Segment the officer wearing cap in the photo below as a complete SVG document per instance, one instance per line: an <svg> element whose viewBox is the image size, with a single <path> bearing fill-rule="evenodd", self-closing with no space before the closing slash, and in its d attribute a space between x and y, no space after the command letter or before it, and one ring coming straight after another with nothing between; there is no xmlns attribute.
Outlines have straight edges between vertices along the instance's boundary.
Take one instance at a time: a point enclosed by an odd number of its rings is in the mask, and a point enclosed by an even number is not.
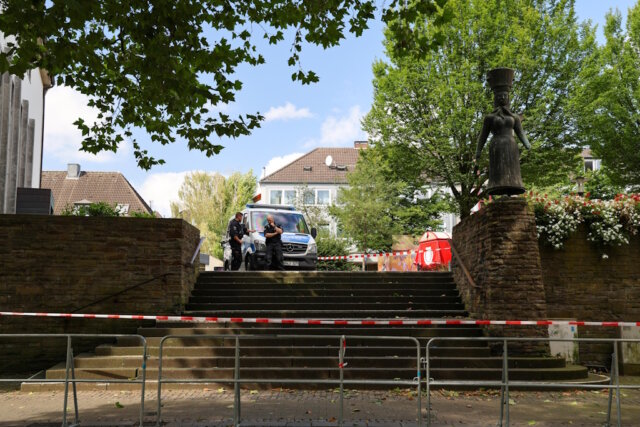
<svg viewBox="0 0 640 427"><path fill-rule="evenodd" d="M255 231L256 230L247 230L246 226L242 222L243 214L240 212L236 212L235 218L230 221L229 228L230 243L232 254L231 271L237 271L242 264L242 240L243 236Z"/></svg>

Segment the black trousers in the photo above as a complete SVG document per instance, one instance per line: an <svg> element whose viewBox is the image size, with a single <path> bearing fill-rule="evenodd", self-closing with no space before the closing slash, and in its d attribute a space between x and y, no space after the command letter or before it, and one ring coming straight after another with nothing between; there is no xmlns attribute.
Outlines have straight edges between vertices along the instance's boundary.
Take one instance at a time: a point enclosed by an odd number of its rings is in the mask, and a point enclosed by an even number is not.
<svg viewBox="0 0 640 427"><path fill-rule="evenodd" d="M266 261L267 267L276 270L284 270L283 261L282 242L278 242L274 243L266 243Z"/></svg>
<svg viewBox="0 0 640 427"><path fill-rule="evenodd" d="M239 244L231 244L232 257L231 268L232 271L237 271L240 267L242 264L242 256L241 245Z"/></svg>

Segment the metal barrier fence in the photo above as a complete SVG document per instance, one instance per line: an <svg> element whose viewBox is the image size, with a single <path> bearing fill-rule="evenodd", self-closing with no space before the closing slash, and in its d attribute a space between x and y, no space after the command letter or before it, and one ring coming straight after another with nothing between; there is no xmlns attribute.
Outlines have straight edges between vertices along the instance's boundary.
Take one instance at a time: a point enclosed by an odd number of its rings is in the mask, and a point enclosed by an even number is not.
<svg viewBox="0 0 640 427"><path fill-rule="evenodd" d="M640 346L640 339L574 338L501 338L477 337L439 337L430 339L425 346L425 357L421 359L421 344L415 337L391 336L284 335L170 335L161 338L158 353L158 369L156 426L162 423L162 385L170 383L228 383L234 386L233 424L237 427L241 421L241 409L240 388L242 384L265 384L269 383L326 385L339 386L339 412L338 425L343 425L344 387L352 385L378 385L415 387L417 392L417 425L423 425L421 387L424 380L426 387L426 425L430 427L432 419L431 391L434 386L483 387L500 388L500 411L499 426L510 426L509 402L510 387L545 389L609 389L605 426L611 426L613 398L613 391L616 395L617 426L621 426L621 390L628 389L640 390L640 385L621 385L619 375L619 345L623 343L634 343ZM139 426L143 427L148 349L146 340L142 335L106 334L0 334L0 340L15 339L25 340L41 338L66 339L65 377L60 379L0 378L0 383L64 383L63 427L68 427L68 405L69 383L72 387L75 419L72 426L80 425L76 383L114 383L141 384ZM588 384L569 382L514 381L509 378L509 342L552 342L605 343L613 345L610 379L608 384ZM338 346L336 360L340 379L245 378L241 376L241 342L248 339L257 340L283 339L336 339ZM133 338L139 340L143 349L139 379L92 379L76 378L72 345L74 339L90 339ZM502 357L501 380L474 381L464 380L437 380L431 377L430 354L436 343L457 341L497 342L502 344ZM163 351L168 341L178 339L194 341L206 339L234 340L234 378L163 378ZM416 356L415 360L416 376L411 379L384 380L380 379L345 379L344 374L346 349L348 340L395 341L407 341L415 345ZM425 379L420 378L422 368L426 372Z"/></svg>
<svg viewBox="0 0 640 427"><path fill-rule="evenodd" d="M621 385L619 377L619 344L628 342L640 345L640 339L560 338L501 338L479 337L440 337L430 339L426 346L424 363L426 390L427 427L431 426L431 387L436 386L483 387L500 388L500 410L499 427L508 427L510 421L509 404L509 387L515 387L543 389L608 389L608 409L604 426L610 427L612 410L613 390L616 395L616 404L617 426L621 427L621 389L635 389L640 390L640 385ZM609 343L613 345L613 349L609 384L584 384L573 382L514 381L509 379L508 350L508 344L513 342L564 342ZM502 377L500 381L436 380L431 377L430 351L435 347L434 343L441 342L454 342L457 341L502 342L502 366L501 371Z"/></svg>
<svg viewBox="0 0 640 427"><path fill-rule="evenodd" d="M69 427L80 425L76 383L116 383L141 384L141 392L140 411L139 415L140 421L139 427L143 427L144 407L144 402L146 379L147 346L146 339L140 335L110 334L6 334L0 334L0 341L11 339L27 340L41 338L54 338L66 339L66 348L65 379L42 379L24 378L26 379L12 378L8 379L0 378L0 383L13 383L17 382L28 383L64 383L64 397L62 427ZM72 346L73 339L92 339L97 338L101 339L116 338L138 338L143 348L141 369L142 367L142 374L140 379L129 380L107 379L83 379L75 378L75 373L74 358ZM67 418L68 405L69 383L72 387L74 407L74 423L69 425Z"/></svg>
<svg viewBox="0 0 640 427"><path fill-rule="evenodd" d="M241 424L241 415L240 384L260 384L273 383L284 384L318 384L339 386L339 410L338 425L343 426L344 398L344 385L379 385L416 387L417 393L417 416L418 424L422 426L421 406L421 344L415 337L379 336L293 335L196 335L170 335L162 338L159 349L158 382L157 400L158 399L156 426L162 423L162 400L162 385L168 383L232 383L234 387L233 422L235 427ZM241 341L248 339L256 340L271 340L275 338L295 339L300 338L329 339L336 339L338 344L337 365L339 369L339 379L329 379L319 380L279 378L275 379L253 378L241 378L240 371L240 359ZM212 339L235 340L234 378L176 379L162 379L163 359L163 349L167 341L177 339L197 340ZM379 341L410 341L415 345L416 353L416 377L410 380L378 380L344 379L346 342L353 339Z"/></svg>

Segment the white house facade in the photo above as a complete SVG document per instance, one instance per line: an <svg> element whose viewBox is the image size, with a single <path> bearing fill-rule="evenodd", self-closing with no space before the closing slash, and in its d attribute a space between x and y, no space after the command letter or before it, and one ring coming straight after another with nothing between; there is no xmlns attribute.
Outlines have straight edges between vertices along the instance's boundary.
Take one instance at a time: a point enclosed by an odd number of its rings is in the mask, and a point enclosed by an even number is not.
<svg viewBox="0 0 640 427"><path fill-rule="evenodd" d="M262 178L259 182L259 192L256 198L258 203L267 204L286 204L295 205L304 210L313 211L317 220L317 224L312 224L319 229L328 231L331 235L335 236L340 234L337 223L328 213L328 207L336 202L339 188L348 185L347 173L354 170L360 149L366 148L366 143L356 142L353 148L317 148L297 159L280 169Z"/></svg>

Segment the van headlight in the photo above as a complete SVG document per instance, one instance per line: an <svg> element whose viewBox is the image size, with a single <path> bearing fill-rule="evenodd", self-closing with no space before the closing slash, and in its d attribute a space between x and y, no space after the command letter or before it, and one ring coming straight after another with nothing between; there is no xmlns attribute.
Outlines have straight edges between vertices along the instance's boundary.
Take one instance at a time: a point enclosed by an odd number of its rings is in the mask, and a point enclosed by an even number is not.
<svg viewBox="0 0 640 427"><path fill-rule="evenodd" d="M254 245L257 253L258 252L265 252L266 250L266 243L260 240L254 240Z"/></svg>
<svg viewBox="0 0 640 427"><path fill-rule="evenodd" d="M307 253L317 253L317 245L314 243L312 243L308 245Z"/></svg>

